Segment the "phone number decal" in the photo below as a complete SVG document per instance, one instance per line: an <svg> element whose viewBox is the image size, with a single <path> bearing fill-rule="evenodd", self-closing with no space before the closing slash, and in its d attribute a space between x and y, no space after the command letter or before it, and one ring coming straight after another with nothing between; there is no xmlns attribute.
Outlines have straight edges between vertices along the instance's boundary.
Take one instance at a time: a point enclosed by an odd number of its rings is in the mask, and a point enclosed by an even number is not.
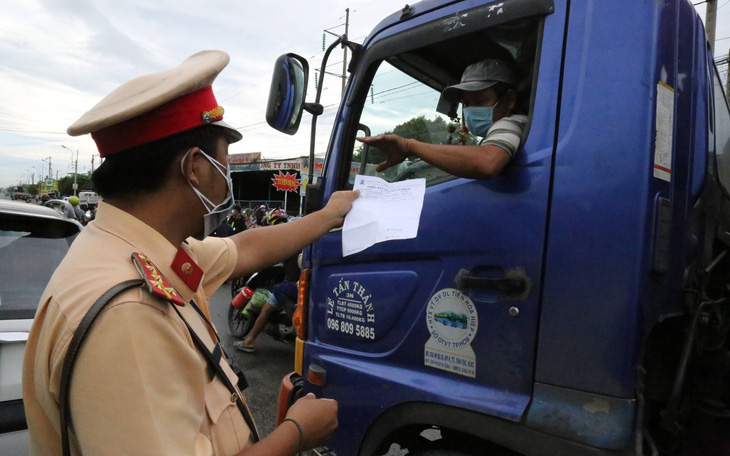
<svg viewBox="0 0 730 456"><path fill-rule="evenodd" d="M331 318L327 318L327 328L334 331L339 331L345 334L354 335L358 337L370 339L375 339L375 332L374 328L366 327L346 321L341 321Z"/></svg>
<svg viewBox="0 0 730 456"><path fill-rule="evenodd" d="M374 340L376 332L374 327L375 323L375 314L372 296L363 285L355 281L342 278L333 288L327 296L327 327L329 331L357 338Z"/></svg>

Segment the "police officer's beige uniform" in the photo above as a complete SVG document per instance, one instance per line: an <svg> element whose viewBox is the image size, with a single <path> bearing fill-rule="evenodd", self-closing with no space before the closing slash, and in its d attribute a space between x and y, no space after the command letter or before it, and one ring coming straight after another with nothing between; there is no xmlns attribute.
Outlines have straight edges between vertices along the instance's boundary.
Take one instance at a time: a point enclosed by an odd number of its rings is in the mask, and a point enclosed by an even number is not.
<svg viewBox="0 0 730 456"><path fill-rule="evenodd" d="M119 295L105 308L91 328L77 358L70 389L71 420L70 437L72 454L187 455L233 455L251 444L254 435L236 404L237 388L233 395L217 375L213 376L205 359L195 345L183 318L212 352L215 345L215 333L209 322L208 299L233 271L239 253L229 239L209 238L201 242L190 239L186 245L175 246L159 233L128 213L102 202L95 220L79 235L49 283L43 296L28 340L23 376L23 390L33 455L60 455L61 445L58 394L62 364L71 338L79 322L94 301L112 286L122 281L140 277L140 270L132 259L132 253L142 254L155 273L167 280L163 288L171 296L155 295L143 287L131 289ZM140 90L132 85L131 93L143 92L128 102L129 94L114 92L110 109L96 117L112 127L161 106L165 107L182 95L209 86L229 59L223 52L198 53L176 69L144 82ZM119 135L119 130L106 138L95 138L100 150L110 151L109 139ZM238 379L222 358L220 364L234 385ZM157 93L147 86L162 84ZM127 112L125 116L109 119L120 112ZM241 138L233 131L231 142ZM196 303L204 317L194 307L191 301ZM212 120L221 117L216 110Z"/></svg>

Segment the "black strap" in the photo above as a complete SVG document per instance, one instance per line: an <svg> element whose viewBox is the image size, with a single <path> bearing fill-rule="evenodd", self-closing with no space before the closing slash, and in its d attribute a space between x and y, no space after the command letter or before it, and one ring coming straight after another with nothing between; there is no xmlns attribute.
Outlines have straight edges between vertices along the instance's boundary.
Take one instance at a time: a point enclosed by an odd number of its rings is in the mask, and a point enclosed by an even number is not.
<svg viewBox="0 0 730 456"><path fill-rule="evenodd" d="M68 425L70 420L69 387L74 363L78 352L88 330L95 319L101 311L115 296L124 291L131 288L140 286L144 284L144 280L140 279L135 279L119 283L111 288L100 297L96 301L87 312L82 319L74 333L69 345L63 364L60 384L59 401L63 455L69 456L70 454L68 431Z"/></svg>
<svg viewBox="0 0 730 456"><path fill-rule="evenodd" d="M248 388L249 385L243 371L237 366L233 360L223 348L215 328L193 299L188 302L194 308L201 318L211 330L217 344L213 354L215 365L220 361L221 355L224 356L228 364L239 379L237 384L239 391L243 391ZM215 369L209 364L208 369L209 375L211 379L215 376Z"/></svg>
<svg viewBox="0 0 730 456"><path fill-rule="evenodd" d="M113 298L122 292L145 283L144 279L134 279L119 283L111 288L100 297L96 301L85 314L74 333L65 356L61 375L59 395L59 402L63 456L70 456L68 429L70 418L69 387L76 357L90 327L98 315ZM236 403L252 433L256 442L260 439L252 417L237 391L225 373L220 366L221 349L220 343L216 340L217 362L212 354L178 310L174 304L173 307L187 327L195 344L205 357L209 364L208 371L214 370L232 394L236 394ZM199 313L197 306L194 306Z"/></svg>
<svg viewBox="0 0 730 456"><path fill-rule="evenodd" d="M208 349L203 341L199 337L179 311L174 305L173 307L187 327L195 344L205 357L210 367L214 368L218 376L232 394L235 394L236 403L242 415L254 437L254 441L259 441L260 437L248 407L244 404L240 395L220 365L220 354L217 361L212 353ZM217 341L215 351L220 350L220 345Z"/></svg>

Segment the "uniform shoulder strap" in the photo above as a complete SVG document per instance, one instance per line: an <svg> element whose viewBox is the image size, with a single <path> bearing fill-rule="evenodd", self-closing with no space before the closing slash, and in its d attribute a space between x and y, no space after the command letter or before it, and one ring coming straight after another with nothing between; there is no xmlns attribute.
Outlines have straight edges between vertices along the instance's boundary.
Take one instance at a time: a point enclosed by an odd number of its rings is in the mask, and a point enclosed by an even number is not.
<svg viewBox="0 0 730 456"><path fill-rule="evenodd" d="M63 455L70 456L68 430L70 419L69 387L74 363L78 352L90 327L96 318L106 305L116 296L124 291L134 287L139 287L146 282L142 279L135 279L122 282L112 287L100 297L96 301L84 316L75 331L67 350L62 368L59 396L59 401Z"/></svg>

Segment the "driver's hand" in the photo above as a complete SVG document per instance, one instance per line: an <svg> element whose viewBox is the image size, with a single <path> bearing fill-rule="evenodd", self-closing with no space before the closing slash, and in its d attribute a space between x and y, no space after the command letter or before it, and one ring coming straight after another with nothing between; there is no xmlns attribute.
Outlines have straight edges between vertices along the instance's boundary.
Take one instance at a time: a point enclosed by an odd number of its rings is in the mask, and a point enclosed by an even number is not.
<svg viewBox="0 0 730 456"><path fill-rule="evenodd" d="M382 151L386 156L386 160L382 162L376 167L376 171L380 172L386 169L401 163L407 158L412 155L410 148L409 140L394 134L388 134L369 137L361 137L355 138L359 141L374 147Z"/></svg>

